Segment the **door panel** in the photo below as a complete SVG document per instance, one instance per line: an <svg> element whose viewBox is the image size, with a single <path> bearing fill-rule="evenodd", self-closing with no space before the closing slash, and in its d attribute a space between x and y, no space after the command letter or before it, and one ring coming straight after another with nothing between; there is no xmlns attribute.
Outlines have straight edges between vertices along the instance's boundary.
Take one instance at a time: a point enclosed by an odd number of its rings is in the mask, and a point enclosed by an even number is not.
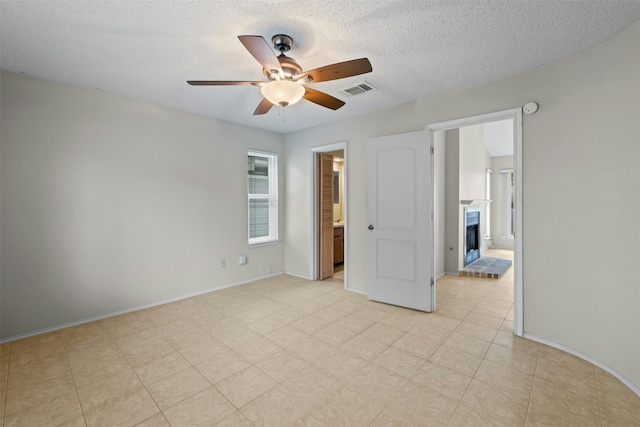
<svg viewBox="0 0 640 427"><path fill-rule="evenodd" d="M376 206L378 227L389 229L400 229L413 230L417 227L415 222L416 178L416 166L413 160L417 154L414 149L393 149L385 148L376 154L376 167L378 177L376 195L378 202ZM404 168L398 168L399 163Z"/></svg>
<svg viewBox="0 0 640 427"><path fill-rule="evenodd" d="M333 156L322 153L317 154L318 164L318 175L319 213L318 217L320 222L319 227L320 254L319 267L319 279L323 280L333 276L333 262L334 258L333 247L334 240L333 229Z"/></svg>
<svg viewBox="0 0 640 427"><path fill-rule="evenodd" d="M433 186L432 159L426 131L421 131L369 139L367 145L368 206L369 225L367 264L367 286L369 299L424 311L433 311L435 307L434 288L432 284L433 266Z"/></svg>
<svg viewBox="0 0 640 427"><path fill-rule="evenodd" d="M416 280L417 252L417 247L415 242L406 242L380 239L377 243L377 276L382 279L399 280L412 282ZM396 261L392 263L383 261L392 259Z"/></svg>

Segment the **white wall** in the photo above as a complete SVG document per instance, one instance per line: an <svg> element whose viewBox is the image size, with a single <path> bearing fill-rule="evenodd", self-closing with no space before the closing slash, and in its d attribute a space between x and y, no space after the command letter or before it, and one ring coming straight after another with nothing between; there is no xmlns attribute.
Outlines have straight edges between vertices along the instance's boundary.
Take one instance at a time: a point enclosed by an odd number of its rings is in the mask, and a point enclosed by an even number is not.
<svg viewBox="0 0 640 427"><path fill-rule="evenodd" d="M533 71L482 85L450 92L339 122L285 135L287 163L287 213L285 258L287 271L311 278L312 271L310 214L311 210L311 147L347 140L349 149L348 213L349 229L348 267L349 287L366 293L366 138L419 130L427 124L523 106L527 101L537 101L541 107L537 114L523 117L523 185L524 327L526 333L564 345L606 364L640 388L640 283L636 270L639 228L630 228L640 208L640 175L637 165L640 160L640 55L640 22L604 44L564 61L540 67Z"/></svg>
<svg viewBox="0 0 640 427"><path fill-rule="evenodd" d="M514 165L514 161L513 156L501 156L491 158L491 168L493 172L491 179L491 231L493 247L505 249L514 249L514 239L503 237L501 222L502 220L502 209L501 205L502 201L502 178L500 172L501 169L513 169Z"/></svg>
<svg viewBox="0 0 640 427"><path fill-rule="evenodd" d="M486 169L490 167L491 162L489 154L484 143L484 124L472 126L467 126L460 128L460 151L459 155L460 169L460 199L485 199L485 177Z"/></svg>
<svg viewBox="0 0 640 427"><path fill-rule="evenodd" d="M513 155L514 150L513 143L513 132L514 126L513 119L508 119L485 123L484 126L484 141L487 149L491 156L497 157Z"/></svg>
<svg viewBox="0 0 640 427"><path fill-rule="evenodd" d="M247 248L246 191L247 148L255 148L284 154L282 135L197 116L98 92L1 72L2 208L1 338L5 338L208 290L268 275L269 264L275 273L284 270L284 244L252 249ZM247 254L249 263L239 267L236 257ZM284 167L282 163L280 193L284 197ZM227 259L227 268L219 268L219 258ZM285 203L282 196L280 205L283 215Z"/></svg>
<svg viewBox="0 0 640 427"><path fill-rule="evenodd" d="M460 174L459 170L460 166L459 158L460 144L459 140L460 134L459 129L452 129L445 132L444 152L445 162L445 195L444 199L445 207L445 219L444 223L445 231L445 274L457 275L461 266L460 255L463 251L463 247L464 243L461 235L461 231L463 227L463 220L460 214L461 207L460 202Z"/></svg>

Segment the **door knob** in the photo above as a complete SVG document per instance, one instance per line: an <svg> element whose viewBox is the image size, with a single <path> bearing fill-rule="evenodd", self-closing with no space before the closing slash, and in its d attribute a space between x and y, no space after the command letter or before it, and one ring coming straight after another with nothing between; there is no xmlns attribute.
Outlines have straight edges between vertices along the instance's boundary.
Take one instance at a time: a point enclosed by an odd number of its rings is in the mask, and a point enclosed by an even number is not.
<svg viewBox="0 0 640 427"><path fill-rule="evenodd" d="M374 228L374 226L370 224L368 227L369 230L373 230Z"/></svg>

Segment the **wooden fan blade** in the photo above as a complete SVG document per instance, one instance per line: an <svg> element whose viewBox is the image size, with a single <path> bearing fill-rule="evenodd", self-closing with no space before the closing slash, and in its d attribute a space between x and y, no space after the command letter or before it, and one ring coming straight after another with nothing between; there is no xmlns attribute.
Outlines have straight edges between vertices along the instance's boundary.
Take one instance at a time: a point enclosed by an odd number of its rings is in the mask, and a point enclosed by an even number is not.
<svg viewBox="0 0 640 427"><path fill-rule="evenodd" d="M254 112L253 115L260 115L265 114L270 110L273 105L272 103L265 98L263 98L263 99L258 106Z"/></svg>
<svg viewBox="0 0 640 427"><path fill-rule="evenodd" d="M254 86L263 84L266 82L260 81L220 81L198 80L191 80L186 82L190 85L197 86L233 86L254 85Z"/></svg>
<svg viewBox="0 0 640 427"><path fill-rule="evenodd" d="M313 70L302 73L300 77L296 77L296 79L308 76L312 82L321 82L344 78L371 72L372 68L371 64L367 58L359 58L361 59L352 60L320 67Z"/></svg>
<svg viewBox="0 0 640 427"><path fill-rule="evenodd" d="M321 106L335 110L340 108L346 103L336 98L323 92L318 91L305 86L305 90L306 92L303 97L308 100Z"/></svg>
<svg viewBox="0 0 640 427"><path fill-rule="evenodd" d="M282 76L283 71L279 61L274 52L264 38L260 36L250 35L237 36L244 46L259 63L267 70L277 70Z"/></svg>

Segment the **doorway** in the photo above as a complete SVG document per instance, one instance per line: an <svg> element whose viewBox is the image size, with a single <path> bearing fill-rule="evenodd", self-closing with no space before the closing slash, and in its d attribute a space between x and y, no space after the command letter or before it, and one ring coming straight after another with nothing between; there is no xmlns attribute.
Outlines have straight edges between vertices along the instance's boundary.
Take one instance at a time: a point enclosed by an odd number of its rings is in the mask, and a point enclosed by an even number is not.
<svg viewBox="0 0 640 427"><path fill-rule="evenodd" d="M329 278L333 282L342 282L344 288L348 290L348 227L347 214L348 198L347 191L348 169L347 146L346 142L342 142L311 148L313 177L312 184L312 231L313 276L314 280L323 280ZM333 157L330 176L327 176L327 170L322 177L322 169L328 169L318 161L322 156L326 159L328 155ZM330 210L331 231L327 233L327 215ZM331 197L326 197L327 184L330 180L331 186ZM330 238L331 250L327 250ZM327 275L327 269L332 270Z"/></svg>
<svg viewBox="0 0 640 427"><path fill-rule="evenodd" d="M522 109L515 109L443 122L431 124L426 127L429 135L429 141L432 145L443 131L449 131L458 132L460 128L506 120L512 120L513 154L512 174L513 180L513 214L511 227L513 231L514 285L514 299L513 303L514 311L514 334L521 337L523 333L523 287L522 264ZM435 249L438 257L450 256L450 252L459 250L459 248L452 249L445 254L442 253L443 242L441 238ZM486 200L475 201L471 200L463 200L460 196L460 200L456 200L454 209L458 211L460 205L468 202L483 204ZM442 191L442 183L435 182L434 187L434 193L437 199L438 191ZM493 171L487 170L487 176ZM436 209L438 209L438 200L436 200ZM436 150L439 144L435 144ZM485 195L484 199L489 199ZM448 180L446 185L450 184ZM439 240L437 236L435 241ZM458 182L454 183L459 186Z"/></svg>

